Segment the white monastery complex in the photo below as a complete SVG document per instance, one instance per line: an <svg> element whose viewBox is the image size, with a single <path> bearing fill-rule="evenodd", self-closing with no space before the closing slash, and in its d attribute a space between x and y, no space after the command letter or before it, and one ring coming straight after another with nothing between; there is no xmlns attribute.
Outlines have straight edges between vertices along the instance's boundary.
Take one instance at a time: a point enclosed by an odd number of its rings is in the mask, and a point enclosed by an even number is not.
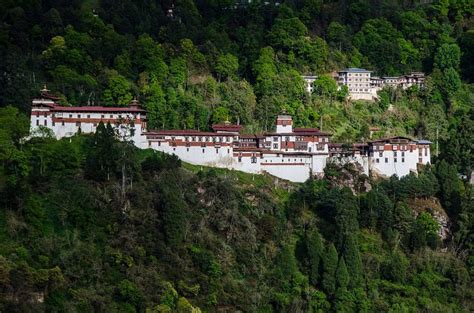
<svg viewBox="0 0 474 313"><path fill-rule="evenodd" d="M181 130L147 130L146 112L135 99L128 107L79 106L62 106L57 103L58 98L49 94L47 90L43 89L40 97L33 99L31 117L31 135L35 134L43 127L50 129L57 139L72 136L77 133L93 133L100 122L109 123L113 126L118 137L124 137L123 132L133 129L130 139L139 148L145 149L149 148L169 154L174 154L182 160L191 164L232 169L255 174L267 173L280 178L296 182L303 182L312 176L322 176L327 162L346 163L354 163L367 175L391 176L396 174L400 177L416 171L418 166L430 163L430 141L416 140L405 137L395 137L376 140L365 143L348 145L331 143L330 139L331 135L316 128L294 128L292 117L284 112L276 117L276 131L259 134L241 134L241 125L234 125L228 122L211 126L213 131Z"/></svg>

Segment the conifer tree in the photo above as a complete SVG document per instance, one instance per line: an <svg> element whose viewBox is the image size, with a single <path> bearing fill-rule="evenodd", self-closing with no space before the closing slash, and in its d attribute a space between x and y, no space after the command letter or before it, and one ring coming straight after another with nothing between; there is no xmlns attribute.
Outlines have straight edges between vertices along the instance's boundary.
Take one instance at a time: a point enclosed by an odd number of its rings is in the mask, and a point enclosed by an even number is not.
<svg viewBox="0 0 474 313"><path fill-rule="evenodd" d="M355 288L360 286L362 282L362 262L357 241L354 236L347 237L344 244L343 253L345 260L347 260L347 266L348 272L351 277L349 287L351 288Z"/></svg>
<svg viewBox="0 0 474 313"><path fill-rule="evenodd" d="M310 281L313 286L315 286L318 284L320 277L320 273L319 273L322 261L323 254L324 252L320 234L316 231L312 231L308 236L307 243L307 249L309 258L310 268Z"/></svg>
<svg viewBox="0 0 474 313"><path fill-rule="evenodd" d="M344 260L344 257L341 257L337 270L336 274L336 278L337 288L339 289L346 290L349 284L350 277Z"/></svg>
<svg viewBox="0 0 474 313"><path fill-rule="evenodd" d="M338 261L338 257L337 250L332 242L327 248L324 256L323 263L323 276L322 285L327 294L332 295L335 293L336 287L336 272Z"/></svg>

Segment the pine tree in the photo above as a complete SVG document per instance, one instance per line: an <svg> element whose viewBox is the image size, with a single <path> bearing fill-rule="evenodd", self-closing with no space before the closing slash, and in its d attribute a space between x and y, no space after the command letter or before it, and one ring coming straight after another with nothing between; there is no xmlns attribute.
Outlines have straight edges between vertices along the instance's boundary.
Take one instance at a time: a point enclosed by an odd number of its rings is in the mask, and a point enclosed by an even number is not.
<svg viewBox="0 0 474 313"><path fill-rule="evenodd" d="M332 242L327 248L324 256L323 263L323 276L322 285L327 294L332 295L336 292L336 272L338 261L338 257L337 250Z"/></svg>
<svg viewBox="0 0 474 313"><path fill-rule="evenodd" d="M320 269L322 261L323 253L323 246L320 235L317 231L313 231L308 235L307 242L307 249L309 258L310 272L310 281L313 286L315 286L318 284L320 277Z"/></svg>
<svg viewBox="0 0 474 313"><path fill-rule="evenodd" d="M348 272L351 278L349 288L355 288L360 286L362 282L362 262L357 241L355 235L347 237L344 243L343 254L344 257L347 262L347 266Z"/></svg>
<svg viewBox="0 0 474 313"><path fill-rule="evenodd" d="M337 267L336 278L337 288L342 290L346 290L349 284L350 277L344 260L344 257L341 257L338 268Z"/></svg>

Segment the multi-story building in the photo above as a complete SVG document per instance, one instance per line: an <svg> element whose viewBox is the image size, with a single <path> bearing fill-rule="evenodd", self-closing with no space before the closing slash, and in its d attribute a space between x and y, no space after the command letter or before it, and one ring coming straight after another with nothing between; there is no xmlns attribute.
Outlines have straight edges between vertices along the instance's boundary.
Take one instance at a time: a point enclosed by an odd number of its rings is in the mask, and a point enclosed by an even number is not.
<svg viewBox="0 0 474 313"><path fill-rule="evenodd" d="M32 100L31 121L31 133L33 134L43 127L50 129L56 138L70 137L77 133L94 133L99 123L102 122L105 124L110 123L114 128L118 136L134 142L136 146L141 147L145 146L144 137L141 135L146 128L146 111L141 108L140 104L136 100L132 101L128 107L79 106L62 106L57 103L59 99L53 95L49 94L46 88L41 91L41 96Z"/></svg>
<svg viewBox="0 0 474 313"><path fill-rule="evenodd" d="M318 77L316 76L302 76L303 79L305 83L305 88L307 93L312 94L314 90L314 81L317 80Z"/></svg>
<svg viewBox="0 0 474 313"><path fill-rule="evenodd" d="M211 126L213 131L181 130L147 130L146 113L135 100L127 107L80 106L76 107L62 106L57 103L58 99L43 89L41 97L33 99L31 118L31 135L43 127L50 129L58 139L71 136L77 133L93 133L100 122L109 123L113 126L119 138L130 140L139 148L149 148L169 154L174 154L184 161L192 164L233 169L251 173L268 173L274 176L296 182L302 182L313 176L322 176L327 162L354 163L367 175L374 174L386 176L397 175L402 177L412 171L416 172L418 165L430 163L430 141L415 140L405 137L395 137L371 141L367 143L350 145L330 143L331 134L323 132L316 128L294 128L292 117L284 112L277 117L275 131L258 134L241 134L242 127L228 122Z"/></svg>
<svg viewBox="0 0 474 313"><path fill-rule="evenodd" d="M348 68L338 72L338 81L337 79L339 85L347 85L349 93L349 97L354 100L373 100L373 95L371 91L371 71L359 68Z"/></svg>
<svg viewBox="0 0 474 313"><path fill-rule="evenodd" d="M160 130L145 132L149 148L176 155L182 160L192 164L236 169L252 173L261 173L266 172L278 177L294 181L304 181L312 175L322 175L328 154L328 147L330 134L322 132L314 128L293 128L292 116L286 114L280 114L276 120L276 131L272 133L254 134L239 134L240 126L227 124L219 125L213 125L213 132L208 132L185 130Z"/></svg>

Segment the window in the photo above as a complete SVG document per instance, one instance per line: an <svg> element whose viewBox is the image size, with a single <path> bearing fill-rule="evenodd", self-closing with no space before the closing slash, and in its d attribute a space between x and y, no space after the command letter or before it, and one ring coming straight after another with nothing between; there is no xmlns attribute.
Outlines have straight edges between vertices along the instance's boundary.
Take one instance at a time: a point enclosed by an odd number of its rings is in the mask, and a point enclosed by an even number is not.
<svg viewBox="0 0 474 313"><path fill-rule="evenodd" d="M63 120L62 122L62 126L65 126L65 122Z"/></svg>
<svg viewBox="0 0 474 313"><path fill-rule="evenodd" d="M379 159L377 157L376 162L377 163L379 163Z"/></svg>
<svg viewBox="0 0 474 313"><path fill-rule="evenodd" d="M238 157L238 162L242 162L242 157L240 154Z"/></svg>
<svg viewBox="0 0 474 313"><path fill-rule="evenodd" d="M288 142L290 140L289 136L286 136L285 140Z"/></svg>
<svg viewBox="0 0 474 313"><path fill-rule="evenodd" d="M72 114L69 114L69 118L72 118Z"/></svg>
<svg viewBox="0 0 474 313"><path fill-rule="evenodd" d="M402 157L401 162L404 163L405 162L405 158Z"/></svg>
<svg viewBox="0 0 474 313"><path fill-rule="evenodd" d="M176 148L174 146L173 151L176 151Z"/></svg>
<svg viewBox="0 0 474 313"><path fill-rule="evenodd" d="M101 118L104 118L104 115L102 113Z"/></svg>
<svg viewBox="0 0 474 313"><path fill-rule="evenodd" d="M392 145L393 150L397 150L397 145Z"/></svg>
<svg viewBox="0 0 474 313"><path fill-rule="evenodd" d="M379 152L379 157L383 157L383 152Z"/></svg>
<svg viewBox="0 0 474 313"><path fill-rule="evenodd" d="M47 120L44 120L44 126L47 126Z"/></svg>
<svg viewBox="0 0 474 313"><path fill-rule="evenodd" d="M187 152L189 152L189 146L187 149Z"/></svg>
<svg viewBox="0 0 474 313"><path fill-rule="evenodd" d="M80 122L76 122L76 126L79 127L81 126L81 123Z"/></svg>
<svg viewBox="0 0 474 313"><path fill-rule="evenodd" d="M227 153L229 154L230 153L230 149L227 149Z"/></svg>
<svg viewBox="0 0 474 313"><path fill-rule="evenodd" d="M401 156L404 157L405 156L405 152L403 152L405 151L401 152Z"/></svg>
<svg viewBox="0 0 474 313"><path fill-rule="evenodd" d="M87 115L88 120L90 117L90 115Z"/></svg>
<svg viewBox="0 0 474 313"><path fill-rule="evenodd" d="M418 162L420 163L424 163L422 161L422 158L419 158Z"/></svg>
<svg viewBox="0 0 474 313"><path fill-rule="evenodd" d="M39 126L39 120L36 120L36 126Z"/></svg>
<svg viewBox="0 0 474 313"><path fill-rule="evenodd" d="M252 156L251 161L251 163L257 163L257 158L254 156Z"/></svg>
<svg viewBox="0 0 474 313"><path fill-rule="evenodd" d="M425 148L425 156L427 156L428 152L428 148Z"/></svg>
<svg viewBox="0 0 474 313"><path fill-rule="evenodd" d="M219 149L217 147L216 149L216 154L220 153L219 152Z"/></svg>
<svg viewBox="0 0 474 313"><path fill-rule="evenodd" d="M388 163L388 158L385 158L385 163Z"/></svg>
<svg viewBox="0 0 474 313"><path fill-rule="evenodd" d="M273 141L278 141L278 137L273 137Z"/></svg>
<svg viewBox="0 0 474 313"><path fill-rule="evenodd" d="M397 163L397 158L394 158L394 163Z"/></svg>
<svg viewBox="0 0 474 313"><path fill-rule="evenodd" d="M79 113L77 117L80 118L81 118L81 115Z"/></svg>
<svg viewBox="0 0 474 313"><path fill-rule="evenodd" d="M55 122L53 120L52 125L53 126L55 126Z"/></svg>
<svg viewBox="0 0 474 313"><path fill-rule="evenodd" d="M205 149L202 149L202 153L205 153Z"/></svg>
<svg viewBox="0 0 474 313"><path fill-rule="evenodd" d="M274 143L276 144L273 144L273 148L276 149L278 149L278 144Z"/></svg>
<svg viewBox="0 0 474 313"><path fill-rule="evenodd" d="M110 118L113 118L113 115L111 113Z"/></svg>
<svg viewBox="0 0 474 313"><path fill-rule="evenodd" d="M393 153L395 158L397 155L397 151L394 151Z"/></svg>
<svg viewBox="0 0 474 313"><path fill-rule="evenodd" d="M158 146L161 146L161 142L159 140L158 142Z"/></svg>

